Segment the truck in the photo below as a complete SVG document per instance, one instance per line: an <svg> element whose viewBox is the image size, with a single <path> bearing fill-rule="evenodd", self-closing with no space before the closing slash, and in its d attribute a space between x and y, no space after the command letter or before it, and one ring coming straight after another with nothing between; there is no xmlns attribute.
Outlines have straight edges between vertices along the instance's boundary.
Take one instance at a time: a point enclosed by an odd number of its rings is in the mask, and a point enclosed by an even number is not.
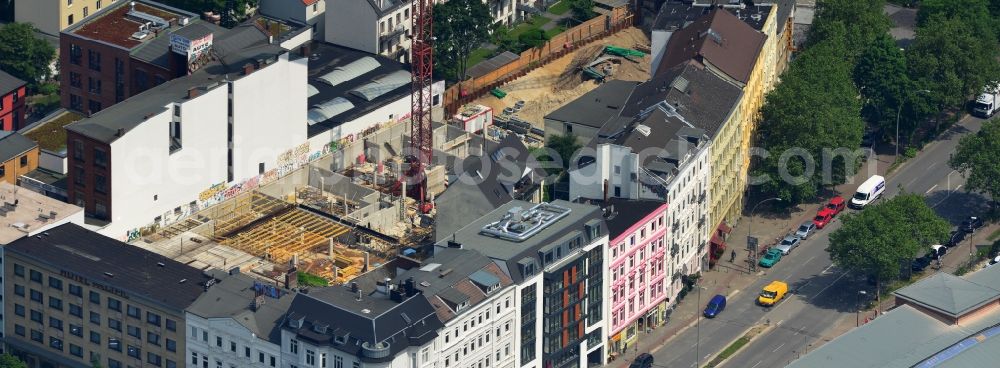
<svg viewBox="0 0 1000 368"><path fill-rule="evenodd" d="M772 306L776 304L785 296L788 291L788 285L783 282L775 280L763 288L757 300L758 304L762 306Z"/></svg>
<svg viewBox="0 0 1000 368"><path fill-rule="evenodd" d="M972 107L972 115L986 119L994 115L1000 108L1000 86L996 81L984 89L983 93L978 96Z"/></svg>

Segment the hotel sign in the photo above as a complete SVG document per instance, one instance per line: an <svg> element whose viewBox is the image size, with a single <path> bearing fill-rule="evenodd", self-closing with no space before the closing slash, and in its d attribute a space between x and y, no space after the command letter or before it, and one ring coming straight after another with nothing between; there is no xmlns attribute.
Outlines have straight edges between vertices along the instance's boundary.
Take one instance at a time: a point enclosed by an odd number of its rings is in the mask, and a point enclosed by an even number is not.
<svg viewBox="0 0 1000 368"><path fill-rule="evenodd" d="M128 299L130 296L126 291L112 286L97 282L93 282L81 275L65 270L60 270L60 275L66 278L88 286Z"/></svg>

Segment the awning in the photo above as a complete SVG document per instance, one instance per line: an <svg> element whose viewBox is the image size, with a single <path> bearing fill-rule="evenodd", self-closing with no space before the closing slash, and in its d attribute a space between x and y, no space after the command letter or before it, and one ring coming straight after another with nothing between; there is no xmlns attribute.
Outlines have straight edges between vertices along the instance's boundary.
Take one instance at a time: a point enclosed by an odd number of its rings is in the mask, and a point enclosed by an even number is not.
<svg viewBox="0 0 1000 368"><path fill-rule="evenodd" d="M725 223L725 221L724 221L720 223L718 229L716 230L724 233L727 234L731 233L732 229L732 228Z"/></svg>
<svg viewBox="0 0 1000 368"><path fill-rule="evenodd" d="M715 234L711 239L711 243L714 244L721 245L725 245L725 242L723 238L717 234Z"/></svg>

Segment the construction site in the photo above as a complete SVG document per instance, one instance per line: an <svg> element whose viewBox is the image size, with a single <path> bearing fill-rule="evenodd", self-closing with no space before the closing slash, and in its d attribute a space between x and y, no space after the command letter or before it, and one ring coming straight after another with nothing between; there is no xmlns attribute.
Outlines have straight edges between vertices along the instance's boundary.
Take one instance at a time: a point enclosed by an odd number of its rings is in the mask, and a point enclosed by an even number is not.
<svg viewBox="0 0 1000 368"><path fill-rule="evenodd" d="M496 120L498 125L503 125L509 120L526 123L537 129L544 129L544 116L552 111L592 90L605 81L612 80L645 81L649 79L651 59L649 55L650 40L639 28L629 28L605 38L588 46L584 46L532 71L521 77L500 87L492 93L475 100L472 104L484 105L493 109L497 115ZM527 139L525 143L531 145L531 139Z"/></svg>

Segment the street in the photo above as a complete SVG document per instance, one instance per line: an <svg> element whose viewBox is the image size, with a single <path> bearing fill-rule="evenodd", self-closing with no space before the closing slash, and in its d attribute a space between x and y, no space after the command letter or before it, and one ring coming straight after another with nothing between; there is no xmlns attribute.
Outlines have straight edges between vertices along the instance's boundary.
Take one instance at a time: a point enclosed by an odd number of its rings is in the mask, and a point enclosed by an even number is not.
<svg viewBox="0 0 1000 368"><path fill-rule="evenodd" d="M859 305L859 290L868 290L867 298L873 297L870 286L863 280L856 280L833 266L825 250L829 243L829 234L840 227L840 221L836 221L813 235L772 269L762 269L761 276L751 286L730 295L727 309L716 319L702 319L699 326L689 328L658 350L652 353L658 366L671 367L693 367L700 361L702 365L740 336L753 325L770 322L770 327L722 365L734 367L773 367L784 366L819 343L827 330L847 318L853 317ZM939 214L956 224L965 216L984 212L985 201L979 195L966 193L960 189L964 181L958 173L951 170L947 162L962 136L980 130L982 119L966 117L887 178L886 198L890 198L903 190L924 195ZM784 301L771 308L758 307L754 302L760 289L772 280L781 280L788 283L791 291ZM868 172L860 172L854 182L855 187L867 178ZM706 301L713 295L701 295L701 303Z"/></svg>

